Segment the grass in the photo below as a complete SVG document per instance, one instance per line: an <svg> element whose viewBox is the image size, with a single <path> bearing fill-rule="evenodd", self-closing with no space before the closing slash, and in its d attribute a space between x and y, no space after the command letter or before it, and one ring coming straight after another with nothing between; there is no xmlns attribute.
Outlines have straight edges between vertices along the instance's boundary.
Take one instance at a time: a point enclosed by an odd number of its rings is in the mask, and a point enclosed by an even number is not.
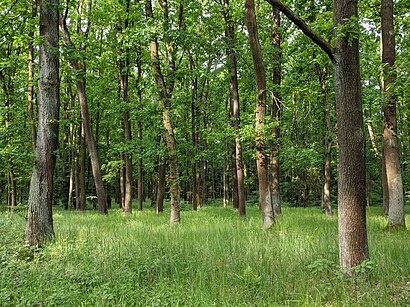
<svg viewBox="0 0 410 307"><path fill-rule="evenodd" d="M0 214L0 231L3 238L0 247L0 306L406 306L410 305L410 239L408 230L386 230L381 208L368 208L368 234L371 259L358 269L367 273L354 280L346 279L338 267L337 218L327 219L318 208L285 208L274 229L268 231L262 230L260 214L256 206L249 206L246 219L241 219L236 211L215 206L208 206L196 212L185 210L181 212L182 220L181 225L169 225L169 212L157 217L153 211L134 212L130 217L112 209L107 217L90 211L84 213L56 210L54 214L56 241L43 249L29 248L23 244L24 213ZM407 214L407 226L410 221Z"/></svg>

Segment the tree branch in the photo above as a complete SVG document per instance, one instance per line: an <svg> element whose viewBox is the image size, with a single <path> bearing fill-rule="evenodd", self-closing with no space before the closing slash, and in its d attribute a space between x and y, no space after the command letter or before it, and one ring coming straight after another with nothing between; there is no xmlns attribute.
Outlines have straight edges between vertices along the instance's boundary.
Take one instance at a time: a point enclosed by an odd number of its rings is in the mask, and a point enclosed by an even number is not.
<svg viewBox="0 0 410 307"><path fill-rule="evenodd" d="M325 52L330 58L333 63L334 59L334 51L331 45L321 36L317 33L312 30L303 19L298 16L288 7L284 4L278 0L265 0L269 3L283 13L307 36Z"/></svg>

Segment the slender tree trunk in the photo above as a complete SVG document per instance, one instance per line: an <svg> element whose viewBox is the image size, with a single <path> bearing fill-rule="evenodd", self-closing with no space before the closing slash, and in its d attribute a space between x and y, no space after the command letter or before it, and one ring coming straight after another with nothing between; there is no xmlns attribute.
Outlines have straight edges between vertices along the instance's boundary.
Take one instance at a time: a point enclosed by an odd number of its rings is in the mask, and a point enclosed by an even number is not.
<svg viewBox="0 0 410 307"><path fill-rule="evenodd" d="M34 120L34 48L33 44L34 36L34 32L32 28L29 33L28 54L28 88L27 92L28 104L28 114L30 123L31 133L31 141L33 150L35 150L36 144L36 128ZM37 0L32 1L32 12L31 16L33 19L37 17Z"/></svg>
<svg viewBox="0 0 410 307"><path fill-rule="evenodd" d="M129 65L129 54L128 50L123 50L121 47L120 52L119 70L121 93L122 102L124 103L123 118L123 123L124 133L126 144L130 143L132 139L129 106L130 99L129 98ZM125 172L124 183L124 205L123 209L126 214L132 214L132 165L131 153L127 150L123 153L124 161ZM126 0L126 17L124 23L124 27L126 31L129 24L128 18L130 5L130 0Z"/></svg>
<svg viewBox="0 0 410 307"><path fill-rule="evenodd" d="M137 67L137 77L136 81L137 95L137 106L138 110L142 111L143 107L142 98L142 88L141 84L142 76L142 57L141 48L139 45L137 48L137 57L136 61ZM137 187L138 193L138 211L143 211L143 194L144 196L143 187L144 187L143 182L143 161L141 157L138 160L138 189ZM141 119L138 119L137 124L138 129L137 136L139 140L140 144L138 147L138 152L142 155L142 145L143 131L143 127Z"/></svg>
<svg viewBox="0 0 410 307"><path fill-rule="evenodd" d="M224 161L223 180L223 204L224 208L227 208L229 201L229 175L228 177L229 170L229 166L228 161L227 154L225 151L224 157ZM213 190L215 190L215 186L213 183ZM225 148L227 148L227 146L225 143Z"/></svg>
<svg viewBox="0 0 410 307"><path fill-rule="evenodd" d="M202 157L201 179L202 185L202 203L205 204L208 202L208 162L206 158ZM206 80L205 84L205 88L203 92L203 127L204 131L207 131L208 127L207 114L208 101L209 87L209 80ZM203 145L204 150L206 150L208 145L207 144L206 138L204 136Z"/></svg>
<svg viewBox="0 0 410 307"><path fill-rule="evenodd" d="M245 0L245 11L249 42L250 43L254 67L256 82L257 96L256 119L256 139L257 161L257 169L259 185L259 204L262 212L263 226L267 229L273 226L275 222L273 209L271 201L271 197L268 176L268 163L265 151L266 149L266 139L264 130L265 122L266 100L266 79L261 50L258 36L255 12L255 5L253 0Z"/></svg>
<svg viewBox="0 0 410 307"><path fill-rule="evenodd" d="M156 210L157 214L159 214L163 212L164 208L165 188L166 182L166 161L165 157L160 157L159 171L158 178L158 188L156 206Z"/></svg>
<svg viewBox="0 0 410 307"><path fill-rule="evenodd" d="M273 210L275 215L277 216L281 214L280 190L279 187L279 159L278 159L280 147L279 139L280 137L280 132L279 125L281 104L280 89L282 76L281 69L282 71L281 60L281 36L279 32L279 29L281 25L280 21L280 11L273 7L273 21L272 38L274 50L272 80L274 85L274 89L272 97L272 106L271 117L276 121L276 125L272 130L273 143L270 155L270 163L269 167L270 173L270 188Z"/></svg>
<svg viewBox="0 0 410 307"><path fill-rule="evenodd" d="M230 144L230 149L232 149L231 154L231 160L230 158L231 164L231 175L232 181L231 183L232 187L232 202L233 208L238 209L239 209L239 196L237 175L236 154L236 148L235 144Z"/></svg>
<svg viewBox="0 0 410 307"><path fill-rule="evenodd" d="M158 50L158 45L156 35L153 35L150 45L150 50L151 66L153 74L157 87L161 101L162 114L169 159L169 165L170 171L169 178L171 202L171 208L170 223L180 223L180 189L179 180L178 159L176 149L176 142L173 127L170 116L170 106L174 81L172 78L166 83L162 73L161 68ZM153 23L154 19L151 0L146 0L146 15L149 21ZM167 1L163 1L161 5L163 9L165 19L168 19ZM171 70L175 70L175 64L172 60L168 60Z"/></svg>
<svg viewBox="0 0 410 307"><path fill-rule="evenodd" d="M85 89L86 87L86 82L85 75L86 71L85 64L71 58L70 63L72 67L79 75L76 79L76 85L80 107L81 114L86 141L88 146L94 180L98 203L99 211L104 214L108 214L105 192L100 169L100 165L96 146L94 141L94 137L91 128L90 118L88 110L87 98ZM72 48L75 48L74 44L72 43L68 29L64 18L61 16L60 21L65 43Z"/></svg>
<svg viewBox="0 0 410 307"><path fill-rule="evenodd" d="M385 180L386 187L382 191L388 194L388 227L401 226L405 226L404 201L403 188L399 157L397 128L396 99L394 91L392 88L396 75L394 70L395 58L395 41L394 28L393 5L393 0L381 0L381 53L383 66L382 87L383 95L386 103L383 108L383 158L386 182Z"/></svg>
<svg viewBox="0 0 410 307"><path fill-rule="evenodd" d="M86 175L85 177L86 169L86 154L85 135L83 126L82 122L79 131L80 144L79 163L80 163L79 168L79 174L78 174L80 186L80 199L79 208L78 206L79 211L84 211L86 207Z"/></svg>
<svg viewBox="0 0 410 307"><path fill-rule="evenodd" d="M35 154L35 163L31 180L28 204L25 233L25 240L30 245L41 245L54 239L54 233L52 213L53 179L56 158L55 151L58 147L59 109L60 105L59 96L59 51L58 43L59 39L58 22L58 0L44 1L40 2L40 35L42 38L42 42L39 47L38 93L39 119L38 131Z"/></svg>
<svg viewBox="0 0 410 307"><path fill-rule="evenodd" d="M331 173L331 160L332 138L332 127L331 123L329 105L327 97L326 81L327 79L327 70L326 66L322 69L317 63L316 67L321 89L321 96L324 110L325 132L325 148L324 171L324 182L322 194L322 207L328 217L332 217L332 211L330 199Z"/></svg>
<svg viewBox="0 0 410 307"><path fill-rule="evenodd" d="M198 86L198 78L195 76L193 76L191 82L191 134L192 144L194 152L194 157L196 155L198 148L198 138L197 129L198 131L197 123L198 121L197 116L198 110L197 106ZM198 167L198 162L195 157L191 163L192 177L192 200L193 210L197 210L200 206L200 185ZM196 66L190 51L187 51L188 55L190 64L190 70L194 72Z"/></svg>

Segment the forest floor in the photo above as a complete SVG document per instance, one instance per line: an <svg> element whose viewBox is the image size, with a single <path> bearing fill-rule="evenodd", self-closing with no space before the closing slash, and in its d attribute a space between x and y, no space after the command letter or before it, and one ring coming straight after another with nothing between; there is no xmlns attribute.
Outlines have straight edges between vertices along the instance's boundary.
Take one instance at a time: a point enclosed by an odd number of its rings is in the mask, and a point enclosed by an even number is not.
<svg viewBox="0 0 410 307"><path fill-rule="evenodd" d="M215 205L205 207L194 213L187 204L181 213L182 223L178 225L169 225L169 210L157 217L154 210L149 209L126 216L117 209L111 209L107 217L90 210L83 213L56 209L54 213L55 242L41 249L25 246L23 239L25 219L23 210L13 213L0 213L0 306L410 306L410 230L387 230L385 218L380 207L368 208L368 234L370 259L357 268L358 277L352 279L346 278L338 265L337 218L327 219L319 208L284 208L273 229L267 231L262 229L260 213L256 205L248 206L247 217L243 219L231 208L225 209ZM409 210L408 206L406 225L410 225Z"/></svg>

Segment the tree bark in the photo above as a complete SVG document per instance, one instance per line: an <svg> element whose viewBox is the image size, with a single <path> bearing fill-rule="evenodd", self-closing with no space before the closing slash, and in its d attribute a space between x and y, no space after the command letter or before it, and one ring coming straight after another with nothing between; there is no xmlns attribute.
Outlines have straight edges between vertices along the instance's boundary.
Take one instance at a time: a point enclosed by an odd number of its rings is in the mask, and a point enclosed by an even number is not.
<svg viewBox="0 0 410 307"><path fill-rule="evenodd" d="M256 120L256 139L257 161L257 169L259 185L259 204L262 211L263 226L267 229L271 227L275 224L274 214L271 199L268 175L268 163L265 151L266 149L265 122L266 100L266 79L261 50L257 29L255 13L255 5L253 0L245 0L245 6L246 22L248 31L248 35L253 61L255 74L257 95Z"/></svg>
<svg viewBox="0 0 410 307"><path fill-rule="evenodd" d="M343 268L348 270L358 265L369 257L366 226L366 167L364 129L361 92L360 73L359 44L357 37L352 37L348 34L340 35L339 30L346 22L357 16L357 0L334 0L333 4L335 32L334 65L334 76L336 107L336 113L338 125L337 133L339 146L338 213L339 243L340 263Z"/></svg>
<svg viewBox="0 0 410 307"><path fill-rule="evenodd" d="M386 186L383 190L385 198L388 199L388 227L401 226L405 226L404 201L402 178L401 173L399 157L397 128L396 99L394 91L392 87L396 76L394 67L395 61L395 41L394 28L393 5L393 0L381 0L381 54L383 67L382 84L382 88L384 99L386 104L383 107L383 157L385 176L385 182Z"/></svg>
<svg viewBox="0 0 410 307"><path fill-rule="evenodd" d="M59 95L59 48L58 43L59 39L58 22L58 0L45 0L40 2L40 35L42 38L42 42L39 47L38 90L38 98L39 120L35 154L35 161L30 186L25 233L25 240L31 246L43 244L54 239L54 233L52 213L53 179L56 158L55 151L58 147L59 111L60 104Z"/></svg>

